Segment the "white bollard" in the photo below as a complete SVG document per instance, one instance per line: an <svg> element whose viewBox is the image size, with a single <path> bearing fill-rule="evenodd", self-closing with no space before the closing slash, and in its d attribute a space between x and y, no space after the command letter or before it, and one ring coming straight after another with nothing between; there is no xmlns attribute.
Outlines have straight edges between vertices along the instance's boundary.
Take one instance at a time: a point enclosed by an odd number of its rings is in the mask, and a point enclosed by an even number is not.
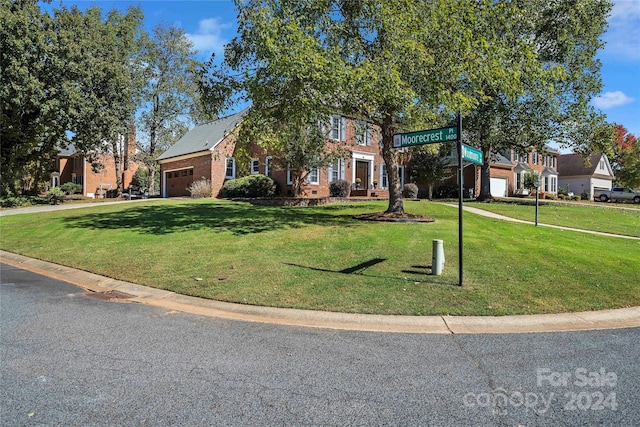
<svg viewBox="0 0 640 427"><path fill-rule="evenodd" d="M432 259L432 275L441 275L444 267L445 262L445 258L443 246L443 240L433 240Z"/></svg>

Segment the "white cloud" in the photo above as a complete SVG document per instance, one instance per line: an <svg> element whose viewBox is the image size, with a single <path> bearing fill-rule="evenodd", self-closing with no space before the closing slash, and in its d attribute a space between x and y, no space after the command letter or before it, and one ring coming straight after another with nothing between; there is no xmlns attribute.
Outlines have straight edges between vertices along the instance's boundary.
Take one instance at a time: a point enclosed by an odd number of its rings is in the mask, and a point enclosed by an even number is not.
<svg viewBox="0 0 640 427"><path fill-rule="evenodd" d="M222 35L223 31L232 27L231 23L225 23L221 22L221 19L216 17L200 20L198 31L194 34L186 34L193 43L196 50L205 55L208 56L213 52L218 58L224 53L224 45L229 41Z"/></svg>
<svg viewBox="0 0 640 427"><path fill-rule="evenodd" d="M617 0L614 4L611 14L608 21L609 25L608 29L604 36L606 42L605 49L605 53L616 56L620 59L634 61L640 61L640 1L636 0Z"/></svg>
<svg viewBox="0 0 640 427"><path fill-rule="evenodd" d="M606 109L627 104L628 104L634 101L634 99L626 95L620 91L616 91L612 92L607 92L599 96L595 97L593 102L595 106L602 109Z"/></svg>

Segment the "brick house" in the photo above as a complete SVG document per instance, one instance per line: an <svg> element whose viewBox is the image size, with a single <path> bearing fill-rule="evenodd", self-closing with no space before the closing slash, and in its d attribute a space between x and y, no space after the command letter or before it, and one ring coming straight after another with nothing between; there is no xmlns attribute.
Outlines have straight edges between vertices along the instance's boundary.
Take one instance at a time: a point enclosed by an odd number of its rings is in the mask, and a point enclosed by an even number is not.
<svg viewBox="0 0 640 427"><path fill-rule="evenodd" d="M82 185L82 195L91 198L98 198L105 197L108 191L117 188L115 165L113 155L106 153L100 153L94 154L95 160L104 167L98 171L94 171L90 163L84 153L77 151L73 145L65 149L61 149L56 157L54 171L51 175L50 187L56 187L69 182ZM135 129L132 129L124 141L125 165L123 173L123 184L125 189L131 185L135 173L139 165L134 159L136 151L136 142Z"/></svg>
<svg viewBox="0 0 640 427"><path fill-rule="evenodd" d="M235 140L238 127L245 112L240 112L212 122L195 127L158 158L161 172L161 193L163 197L189 196L188 186L193 182L203 178L211 180L213 195L217 196L226 180L236 178L239 166L235 157ZM329 119L326 131L328 142L341 143L350 154L325 168L311 170L302 188L302 194L307 197L329 197L329 183L335 180L343 179L351 183L351 196L388 197L388 183L385 166L380 150L380 133L378 128L356 119L339 115L332 115ZM251 158L246 168L250 174L263 174L272 178L277 184L281 195L293 195L293 189L291 176L288 170L277 167L272 154L255 147L251 153ZM400 166L401 185L404 185L404 167Z"/></svg>
<svg viewBox="0 0 640 427"><path fill-rule="evenodd" d="M534 149L526 153L522 153L515 150L511 150L500 153L495 153L490 164L490 180L491 196L496 197L503 197L524 196L528 195L528 190L523 186L525 174L530 171L536 172L540 177L540 192L556 194L558 190L558 160L559 152L547 146L544 152L539 153ZM470 162L463 162L463 180L465 197L474 197L481 193L481 166ZM454 150L450 158L450 164L452 168L453 176L447 183L452 184L457 182L457 150Z"/></svg>

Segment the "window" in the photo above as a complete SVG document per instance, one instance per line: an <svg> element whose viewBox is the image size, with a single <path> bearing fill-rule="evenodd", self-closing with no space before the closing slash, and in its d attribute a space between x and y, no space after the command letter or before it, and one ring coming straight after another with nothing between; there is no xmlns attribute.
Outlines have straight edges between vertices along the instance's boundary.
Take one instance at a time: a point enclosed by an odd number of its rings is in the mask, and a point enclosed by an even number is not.
<svg viewBox="0 0 640 427"><path fill-rule="evenodd" d="M187 170L186 169L182 171L182 176L187 176Z"/></svg>
<svg viewBox="0 0 640 427"><path fill-rule="evenodd" d="M174 178L177 178L179 176L179 172L177 171L175 171L173 175Z"/></svg>
<svg viewBox="0 0 640 427"><path fill-rule="evenodd" d="M231 179L235 178L236 170L235 159L232 157L226 159L226 171L225 176L227 179Z"/></svg>
<svg viewBox="0 0 640 427"><path fill-rule="evenodd" d="M557 193L557 177L555 176L551 176L551 185L550 192L553 193Z"/></svg>
<svg viewBox="0 0 640 427"><path fill-rule="evenodd" d="M345 118L338 115L331 115L329 123L330 128L329 131L329 138L333 140L345 141Z"/></svg>
<svg viewBox="0 0 640 427"><path fill-rule="evenodd" d="M251 174L258 174L259 172L259 160L257 159L252 159L251 162Z"/></svg>
<svg viewBox="0 0 640 427"><path fill-rule="evenodd" d="M525 163L529 163L529 154L527 153L522 155L522 162Z"/></svg>
<svg viewBox="0 0 640 427"><path fill-rule="evenodd" d="M604 158L601 158L600 163L600 169L602 170L606 170L606 167Z"/></svg>
<svg viewBox="0 0 640 427"><path fill-rule="evenodd" d="M191 169L189 169L189 175L191 175L192 177L193 173L193 168Z"/></svg>
<svg viewBox="0 0 640 427"><path fill-rule="evenodd" d="M520 173L516 173L515 178L516 176L516 189L522 189L523 185L523 175Z"/></svg>
<svg viewBox="0 0 640 427"><path fill-rule="evenodd" d="M533 158L532 163L534 164L538 164L538 154L537 152L533 152L532 155Z"/></svg>
<svg viewBox="0 0 640 427"><path fill-rule="evenodd" d="M329 182L340 180L345 178L345 164L344 159L338 159L330 164L328 170L329 178Z"/></svg>
<svg viewBox="0 0 640 427"><path fill-rule="evenodd" d="M265 160L265 175L269 177L272 177L272 157L267 157Z"/></svg>
<svg viewBox="0 0 640 427"><path fill-rule="evenodd" d="M356 125L356 142L358 145L371 146L371 134L372 128L364 121L358 121Z"/></svg>
<svg viewBox="0 0 640 427"><path fill-rule="evenodd" d="M545 176L543 182L543 191L548 192L550 192L549 181L549 177L547 176Z"/></svg>
<svg viewBox="0 0 640 427"><path fill-rule="evenodd" d="M519 161L519 157L518 153L514 152L513 153L513 161L517 162Z"/></svg>
<svg viewBox="0 0 640 427"><path fill-rule="evenodd" d="M381 190L382 189L388 189L389 185L388 184L388 177L386 169L386 165L384 163L380 163L379 166L380 173L380 177L379 181Z"/></svg>
<svg viewBox="0 0 640 427"><path fill-rule="evenodd" d="M290 164L287 164L287 185L292 185L293 183L291 171L290 166Z"/></svg>
<svg viewBox="0 0 640 427"><path fill-rule="evenodd" d="M308 183L318 185L319 183L319 170L316 166L316 168L312 168L309 172L307 176L307 181Z"/></svg>

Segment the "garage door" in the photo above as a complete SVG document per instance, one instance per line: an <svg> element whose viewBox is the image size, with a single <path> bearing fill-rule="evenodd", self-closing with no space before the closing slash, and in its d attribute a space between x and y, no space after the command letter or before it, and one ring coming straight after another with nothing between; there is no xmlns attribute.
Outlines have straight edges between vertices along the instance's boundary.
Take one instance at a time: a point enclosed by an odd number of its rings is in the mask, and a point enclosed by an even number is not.
<svg viewBox="0 0 640 427"><path fill-rule="evenodd" d="M507 179L503 178L490 178L490 189L492 197L506 197L507 193Z"/></svg>
<svg viewBox="0 0 640 427"><path fill-rule="evenodd" d="M193 182L193 167L188 169L184 169L166 172L166 179L167 197L172 197L191 196L187 189Z"/></svg>

